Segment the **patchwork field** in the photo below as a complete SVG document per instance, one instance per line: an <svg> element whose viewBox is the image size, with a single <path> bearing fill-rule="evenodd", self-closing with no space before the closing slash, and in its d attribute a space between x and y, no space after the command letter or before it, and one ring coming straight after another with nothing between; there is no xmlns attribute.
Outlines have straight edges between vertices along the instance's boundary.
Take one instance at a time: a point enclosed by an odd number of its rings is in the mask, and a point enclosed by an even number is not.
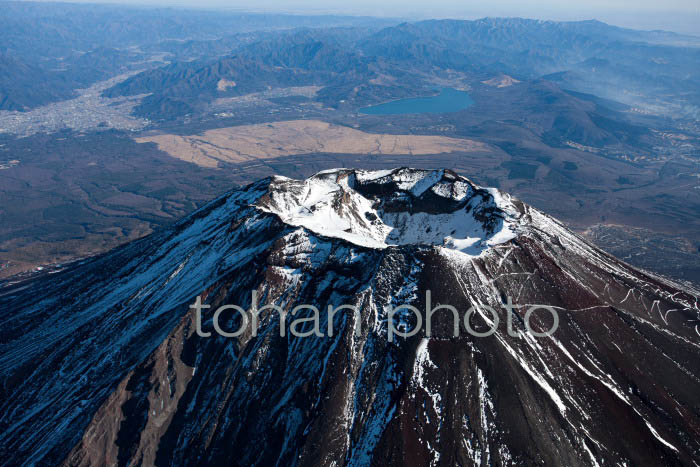
<svg viewBox="0 0 700 467"><path fill-rule="evenodd" d="M135 138L138 143L156 143L161 150L178 159L206 167L214 168L226 163L240 163L254 160L313 153L401 155L422 155L464 152L489 151L489 145L473 140L440 136L415 135L373 134L347 127L316 120L295 120L279 122L238 126L209 130L200 135L186 136L167 134Z"/></svg>

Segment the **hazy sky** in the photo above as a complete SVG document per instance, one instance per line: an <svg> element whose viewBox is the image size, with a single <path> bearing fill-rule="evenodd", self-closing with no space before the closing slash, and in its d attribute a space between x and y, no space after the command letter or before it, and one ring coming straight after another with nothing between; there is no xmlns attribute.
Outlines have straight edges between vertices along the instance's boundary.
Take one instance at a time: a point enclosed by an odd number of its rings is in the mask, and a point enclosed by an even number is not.
<svg viewBox="0 0 700 467"><path fill-rule="evenodd" d="M487 16L517 16L530 18L559 20L596 19L620 26L644 29L663 29L700 35L700 0L588 0L583 2L544 0L540 1L526 0L484 0L478 1L456 0L176 0L92 0L85 3L107 2L111 3L183 6L198 8L221 8L251 11L273 11L293 13L327 13L398 17L410 19L427 18L475 18Z"/></svg>

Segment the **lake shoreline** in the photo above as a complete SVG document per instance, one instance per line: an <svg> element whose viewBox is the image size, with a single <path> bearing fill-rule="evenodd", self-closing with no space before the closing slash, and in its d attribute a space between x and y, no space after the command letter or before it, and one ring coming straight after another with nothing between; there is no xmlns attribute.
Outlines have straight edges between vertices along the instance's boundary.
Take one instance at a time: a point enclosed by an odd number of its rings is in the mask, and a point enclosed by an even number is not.
<svg viewBox="0 0 700 467"><path fill-rule="evenodd" d="M441 88L438 94L431 96L424 96L413 98L407 98L399 99L366 107L359 109L359 113L365 115L397 115L410 114L433 113L448 113L460 111L466 109L474 103L469 94L465 91L458 90L453 88Z"/></svg>

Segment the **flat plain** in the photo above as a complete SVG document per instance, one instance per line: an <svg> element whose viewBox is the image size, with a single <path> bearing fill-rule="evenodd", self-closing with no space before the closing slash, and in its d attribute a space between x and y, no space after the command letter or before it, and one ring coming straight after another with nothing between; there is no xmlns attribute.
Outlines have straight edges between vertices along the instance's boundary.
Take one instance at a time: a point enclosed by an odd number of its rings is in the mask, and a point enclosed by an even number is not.
<svg viewBox="0 0 700 467"><path fill-rule="evenodd" d="M239 163L257 160L312 153L396 155L400 154L417 155L439 154L461 152L492 152L487 144L464 138L454 138L440 135L372 134L348 127L317 120L294 120L237 126L208 130L199 135L187 135L165 134L134 138L138 143L156 143L159 149L178 159L205 167L215 168L223 164Z"/></svg>

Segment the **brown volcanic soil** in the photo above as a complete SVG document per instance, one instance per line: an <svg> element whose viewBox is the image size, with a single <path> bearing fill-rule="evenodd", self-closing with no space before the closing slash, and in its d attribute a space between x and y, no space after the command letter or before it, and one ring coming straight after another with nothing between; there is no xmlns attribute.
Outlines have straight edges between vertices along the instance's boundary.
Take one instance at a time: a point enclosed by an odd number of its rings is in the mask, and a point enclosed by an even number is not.
<svg viewBox="0 0 700 467"><path fill-rule="evenodd" d="M176 158L205 167L217 167L224 163L238 163L261 159L268 159L286 156L321 152L343 154L375 154L390 155L405 154L420 155L465 152L488 151L488 145L469 139L461 139L442 136L421 135L372 134L344 126L336 125L317 120L295 120L261 124L245 125L209 130L200 135L183 136L170 134L135 138L138 143L156 143L160 149Z"/></svg>

